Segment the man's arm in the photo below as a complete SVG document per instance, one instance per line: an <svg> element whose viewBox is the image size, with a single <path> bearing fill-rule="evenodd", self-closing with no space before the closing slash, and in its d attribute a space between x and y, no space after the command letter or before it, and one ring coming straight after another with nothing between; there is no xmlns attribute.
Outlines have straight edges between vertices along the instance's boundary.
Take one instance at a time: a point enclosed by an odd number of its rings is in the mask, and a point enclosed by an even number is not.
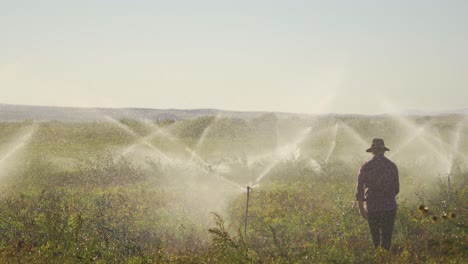
<svg viewBox="0 0 468 264"><path fill-rule="evenodd" d="M392 172L391 178L392 180L391 185L394 191L395 195L399 194L400 189L399 178L399 174L397 166L393 163L391 167L393 171Z"/></svg>
<svg viewBox="0 0 468 264"><path fill-rule="evenodd" d="M364 206L364 184L365 186L364 179L364 164L360 169L357 179L356 195L355 196L358 203L359 212L363 218L367 219L367 211L365 207Z"/></svg>
<svg viewBox="0 0 468 264"><path fill-rule="evenodd" d="M358 199L359 212L361 216L365 219L367 219L367 210L364 206L364 202L363 201L359 201Z"/></svg>

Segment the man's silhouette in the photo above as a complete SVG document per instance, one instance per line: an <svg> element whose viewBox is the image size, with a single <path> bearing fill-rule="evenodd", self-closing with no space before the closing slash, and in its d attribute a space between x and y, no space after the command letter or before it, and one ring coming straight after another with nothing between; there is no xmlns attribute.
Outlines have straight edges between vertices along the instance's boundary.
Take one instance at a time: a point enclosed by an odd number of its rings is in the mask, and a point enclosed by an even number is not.
<svg viewBox="0 0 468 264"><path fill-rule="evenodd" d="M390 151L385 146L383 139L373 139L372 146L367 151L373 153L373 158L366 162L361 168L358 176L357 183L356 199L358 203L360 213L368 222L375 248L380 247L390 250L393 229L397 210L396 196L399 192L399 178L397 166L394 163L384 156L385 151Z"/></svg>

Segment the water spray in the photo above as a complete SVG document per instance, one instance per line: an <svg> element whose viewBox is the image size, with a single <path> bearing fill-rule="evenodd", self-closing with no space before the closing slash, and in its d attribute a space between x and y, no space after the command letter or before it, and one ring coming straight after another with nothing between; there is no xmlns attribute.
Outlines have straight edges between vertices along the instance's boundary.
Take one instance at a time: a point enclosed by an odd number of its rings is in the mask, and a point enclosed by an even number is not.
<svg viewBox="0 0 468 264"><path fill-rule="evenodd" d="M337 122L334 128L334 133L333 140L332 142L329 150L326 157L325 162L327 164L336 146L337 135L339 126L339 123Z"/></svg>
<svg viewBox="0 0 468 264"><path fill-rule="evenodd" d="M171 142L184 147L184 151L191 155L190 162L194 159L210 171L212 171L211 166L210 164L209 164L200 157L195 150L183 144L176 138L168 132L164 131L160 128L147 119L146 118L144 122L154 130L155 130L153 133L146 137L149 140L157 135L161 135L163 136ZM129 147L128 149L132 148L133 147L139 143L135 143L135 144ZM208 129L205 129L204 134L205 132Z"/></svg>
<svg viewBox="0 0 468 264"><path fill-rule="evenodd" d="M277 158L266 167L260 174L256 179L257 184L259 182L288 155L299 149L300 152L300 150L299 145L305 140L312 129L312 127L306 127L300 134L298 138L297 138L291 143L285 146L278 152L281 152L277 154Z"/></svg>
<svg viewBox="0 0 468 264"><path fill-rule="evenodd" d="M0 157L0 166L12 156L16 154L17 152L28 144L32 137L35 133L37 129L37 125L34 124L28 128L26 133L25 133L13 142L13 147L6 152L6 154Z"/></svg>
<svg viewBox="0 0 468 264"><path fill-rule="evenodd" d="M343 122L340 122L340 127L347 131L348 133L349 134L363 146L367 146L368 142L363 138L361 134L360 134L353 128L347 124Z"/></svg>
<svg viewBox="0 0 468 264"><path fill-rule="evenodd" d="M221 115L221 111L220 114L219 112L204 130L203 130L202 134L195 145L194 150L194 152L197 152L200 148L204 142L213 125L215 125ZM195 158L194 157L193 155L191 159Z"/></svg>
<svg viewBox="0 0 468 264"><path fill-rule="evenodd" d="M204 160L199 156L195 150L183 144L176 138L170 134L161 130L161 129L152 123L148 119L144 122L156 131L147 137L146 137L141 141L148 142L144 139L150 139L154 136L158 134L162 135L167 139L176 144L184 146L184 150L191 155L190 161L195 160L198 164L203 169L210 175L212 175L224 182L231 185L241 189L243 192L244 187L239 184L220 175L214 170L212 165ZM217 115L214 120L209 127L205 128L204 135L206 131L218 117L220 115ZM132 145L131 147L137 144ZM197 144L198 145L199 141Z"/></svg>
<svg viewBox="0 0 468 264"><path fill-rule="evenodd" d="M172 164L173 160L163 152L152 144L152 143L148 141L148 138L140 136L136 133L128 126L111 117L107 116L104 116L107 120L121 129L139 141L139 143L144 145L150 148L153 152L157 153L160 157L164 158L168 163ZM135 144L124 150L124 155L133 148Z"/></svg>
<svg viewBox="0 0 468 264"><path fill-rule="evenodd" d="M251 187L249 186L247 186L247 191L246 208L245 216L244 233L244 237L248 236L247 235L247 231L248 215L249 201L250 197L250 193Z"/></svg>
<svg viewBox="0 0 468 264"><path fill-rule="evenodd" d="M435 146L433 142L437 142L440 144L446 145L446 143L442 142L441 139L431 134L426 130L431 127L432 123L428 121L423 127L419 126L413 121L407 118L394 116L393 120L413 131L416 131L410 139L404 144L408 144L415 139L419 140L428 148L440 158L440 160L447 162L445 163L450 163L450 161L445 155L445 153L441 153L440 149L436 146ZM397 153L393 153L394 156ZM401 147L397 148L400 150ZM421 136L417 136L421 134Z"/></svg>

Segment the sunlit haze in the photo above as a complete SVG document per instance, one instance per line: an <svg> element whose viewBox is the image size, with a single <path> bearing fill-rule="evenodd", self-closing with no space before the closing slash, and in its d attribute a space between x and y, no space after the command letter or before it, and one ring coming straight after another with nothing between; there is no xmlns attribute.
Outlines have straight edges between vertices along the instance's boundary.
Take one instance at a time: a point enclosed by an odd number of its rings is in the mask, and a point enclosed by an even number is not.
<svg viewBox="0 0 468 264"><path fill-rule="evenodd" d="M207 108L247 111L275 111L305 113L353 113L368 114L415 109L423 111L441 111L468 107L466 100L468 96L468 1L374 1L148 1L0 1L0 103L63 106L178 108L182 109Z"/></svg>

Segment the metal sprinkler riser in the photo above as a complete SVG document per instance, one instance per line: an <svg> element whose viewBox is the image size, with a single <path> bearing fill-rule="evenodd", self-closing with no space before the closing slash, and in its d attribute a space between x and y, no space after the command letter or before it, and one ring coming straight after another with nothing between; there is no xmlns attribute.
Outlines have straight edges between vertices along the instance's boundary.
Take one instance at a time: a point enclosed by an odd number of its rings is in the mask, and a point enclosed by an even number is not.
<svg viewBox="0 0 468 264"><path fill-rule="evenodd" d="M247 229L248 215L248 211L249 203L250 193L251 187L249 186L246 187L247 191L246 208L245 216L244 231L244 237L246 237Z"/></svg>

